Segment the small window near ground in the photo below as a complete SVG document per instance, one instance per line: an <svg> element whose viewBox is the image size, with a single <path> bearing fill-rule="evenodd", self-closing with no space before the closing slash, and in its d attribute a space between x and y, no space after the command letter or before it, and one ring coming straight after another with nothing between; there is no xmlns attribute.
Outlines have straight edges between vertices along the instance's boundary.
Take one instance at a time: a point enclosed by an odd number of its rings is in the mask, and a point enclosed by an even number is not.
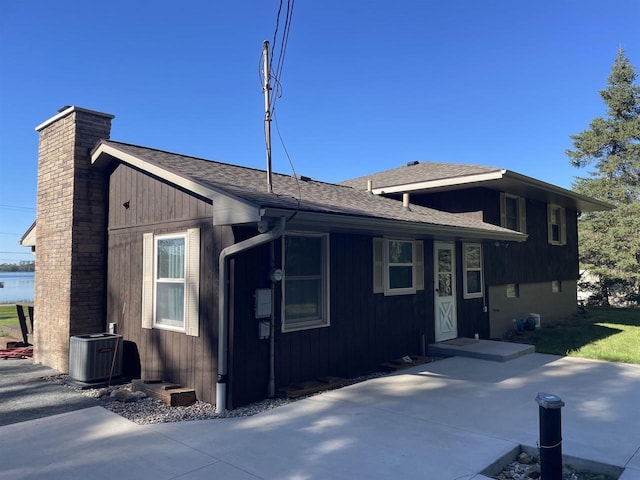
<svg viewBox="0 0 640 480"><path fill-rule="evenodd" d="M482 260L482 251L481 244L465 244L463 246L463 263L464 275L463 279L464 287L464 298L478 298L483 296L483 283Z"/></svg>
<svg viewBox="0 0 640 480"><path fill-rule="evenodd" d="M293 234L284 236L283 247L284 268L283 289L283 317L282 328L283 332L326 326L329 324L328 291L328 235L320 234L314 234L298 235Z"/></svg>
<svg viewBox="0 0 640 480"><path fill-rule="evenodd" d="M552 293L558 293L562 292L562 285L560 280L555 280L551 282L551 285Z"/></svg>
<svg viewBox="0 0 640 480"><path fill-rule="evenodd" d="M518 298L520 297L519 284L507 284L506 289L506 294L507 298Z"/></svg>

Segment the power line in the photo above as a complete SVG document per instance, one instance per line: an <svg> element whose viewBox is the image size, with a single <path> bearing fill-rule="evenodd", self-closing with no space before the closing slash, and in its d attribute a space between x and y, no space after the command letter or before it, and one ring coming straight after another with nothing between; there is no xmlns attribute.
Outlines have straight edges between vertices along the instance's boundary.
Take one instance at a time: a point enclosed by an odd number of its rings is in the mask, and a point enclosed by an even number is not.
<svg viewBox="0 0 640 480"><path fill-rule="evenodd" d="M272 113L275 108L276 101L282 94L281 76L282 74L288 43L295 0L288 0L284 24L279 45L279 51L275 69L269 72L270 77L274 78L276 84L271 93L270 103ZM282 8L282 0L281 0L279 6L274 34L271 59L273 64L275 49L278 42L278 33Z"/></svg>
<svg viewBox="0 0 640 480"><path fill-rule="evenodd" d="M26 207L20 206L4 205L0 204L0 208L15 210L26 211L34 211L37 209L34 207Z"/></svg>

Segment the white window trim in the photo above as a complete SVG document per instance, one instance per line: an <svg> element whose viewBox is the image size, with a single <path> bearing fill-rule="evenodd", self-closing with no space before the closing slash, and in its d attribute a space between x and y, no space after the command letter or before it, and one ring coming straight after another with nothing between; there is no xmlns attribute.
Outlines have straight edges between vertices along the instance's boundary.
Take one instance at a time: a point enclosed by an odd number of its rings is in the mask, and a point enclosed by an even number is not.
<svg viewBox="0 0 640 480"><path fill-rule="evenodd" d="M552 204L547 204L547 219L548 239L548 243L552 245L566 245L567 241L566 236L566 212L565 208L558 205ZM556 209L559 210L559 214L560 218L558 219L559 223L558 224L560 232L560 240L553 240L552 221L552 211Z"/></svg>
<svg viewBox="0 0 640 480"><path fill-rule="evenodd" d="M386 296L415 294L417 291L424 290L424 248L423 241L403 238L388 238L373 238L373 293L382 293ZM390 289L389 284L390 280L389 275L389 266L388 245L390 241L410 242L412 245L412 288Z"/></svg>
<svg viewBox="0 0 640 480"><path fill-rule="evenodd" d="M322 328L330 326L330 236L326 233L319 233L297 232L287 232L283 237L282 246L282 259L283 273L281 303L281 332L285 333L318 328ZM323 253L322 251L324 281L322 282L323 292L322 318L311 320L304 322L298 322L293 325L286 324L286 300L285 296L286 288L286 265L285 238L288 236L317 237L322 238Z"/></svg>
<svg viewBox="0 0 640 480"><path fill-rule="evenodd" d="M484 295L484 283L483 253L482 244L478 243L462 243L463 257L463 299L482 298ZM467 247L478 247L480 250L480 268L468 268L466 252ZM468 292L467 273L469 270L474 271L480 271L480 292Z"/></svg>
<svg viewBox="0 0 640 480"><path fill-rule="evenodd" d="M153 310L153 328L162 329L180 332L185 332L186 314L186 294L187 290L186 285L186 276L188 253L189 248L186 234L172 234L158 235L154 237L154 253ZM183 321L181 327L159 323L157 316L157 290L159 284L183 284L183 310L182 315ZM184 242L184 258L183 262L184 268L183 277L179 279L158 279L158 242L164 240L172 240L182 239Z"/></svg>
<svg viewBox="0 0 640 480"><path fill-rule="evenodd" d="M141 326L145 329L160 329L185 333L190 336L199 336L199 287L200 265L200 228L188 229L186 233L182 232L156 236L152 233L143 233L143 257L142 268L143 272L142 291L142 319ZM157 239L166 239L169 238L185 238L185 244L184 311L184 322L182 327L178 327L156 323L155 318L156 279L157 257Z"/></svg>
<svg viewBox="0 0 640 480"><path fill-rule="evenodd" d="M507 198L511 198L517 200L518 206L518 216L519 226L518 231L522 233L526 233L526 202L525 198L519 196L501 192L500 195L500 226L507 228L506 213L506 202Z"/></svg>

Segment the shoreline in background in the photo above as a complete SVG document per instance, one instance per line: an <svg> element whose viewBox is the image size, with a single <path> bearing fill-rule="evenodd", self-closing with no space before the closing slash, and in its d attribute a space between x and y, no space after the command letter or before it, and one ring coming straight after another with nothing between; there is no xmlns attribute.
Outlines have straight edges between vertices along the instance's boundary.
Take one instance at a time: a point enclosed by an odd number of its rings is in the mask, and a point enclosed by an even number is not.
<svg viewBox="0 0 640 480"><path fill-rule="evenodd" d="M12 304L24 302L34 302L35 286L35 272L0 272L0 282L4 284L0 291L0 305Z"/></svg>

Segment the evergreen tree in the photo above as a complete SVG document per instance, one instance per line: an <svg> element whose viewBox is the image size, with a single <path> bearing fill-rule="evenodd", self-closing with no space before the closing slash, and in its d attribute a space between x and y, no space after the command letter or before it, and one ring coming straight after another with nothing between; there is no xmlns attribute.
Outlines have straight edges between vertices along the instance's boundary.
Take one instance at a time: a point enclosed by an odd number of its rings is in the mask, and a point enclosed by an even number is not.
<svg viewBox="0 0 640 480"><path fill-rule="evenodd" d="M587 130L572 136L574 149L566 151L572 165L579 168L592 167L589 177L578 177L572 186L575 191L609 202L616 207L613 211L583 213L579 219L579 243L581 268L587 270L596 279L586 286L595 294L593 298L600 304L608 305L610 295L614 292L622 293L626 300L638 303L640 297L640 87L634 84L637 76L634 68L623 52L620 48L605 89L599 92L608 108L606 118L598 117L592 120Z"/></svg>

